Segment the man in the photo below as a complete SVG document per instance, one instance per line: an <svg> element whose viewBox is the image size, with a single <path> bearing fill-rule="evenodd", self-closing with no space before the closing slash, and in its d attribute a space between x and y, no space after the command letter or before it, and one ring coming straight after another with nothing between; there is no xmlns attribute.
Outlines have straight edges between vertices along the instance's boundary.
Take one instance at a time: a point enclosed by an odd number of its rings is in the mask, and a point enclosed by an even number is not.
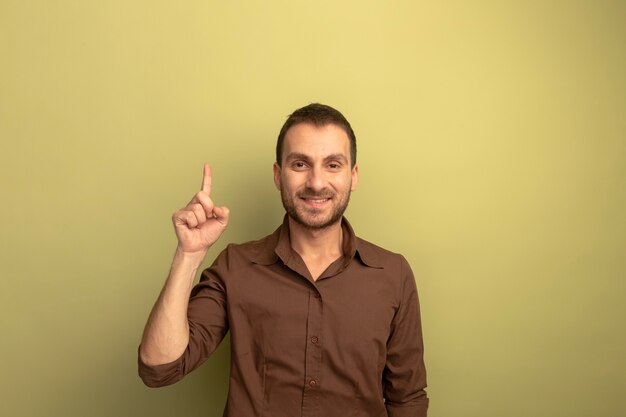
<svg viewBox="0 0 626 417"><path fill-rule="evenodd" d="M340 112L326 105L312 104L295 111L286 121L278 137L273 181L280 192L286 214L283 223L274 233L260 240L239 245L229 245L203 273L199 284L192 289L193 278L208 249L220 236L228 224L228 208L215 206L211 198L211 169L205 164L202 187L187 206L173 215L178 245L169 276L148 320L139 351L139 374L148 386L161 386L176 382L210 356L227 332L231 332L231 376L225 416L238 417L269 416L301 416L340 417L359 416L426 417L428 403L419 308L415 283L410 267L404 258L358 238L343 214L358 183L355 136L349 123Z"/></svg>

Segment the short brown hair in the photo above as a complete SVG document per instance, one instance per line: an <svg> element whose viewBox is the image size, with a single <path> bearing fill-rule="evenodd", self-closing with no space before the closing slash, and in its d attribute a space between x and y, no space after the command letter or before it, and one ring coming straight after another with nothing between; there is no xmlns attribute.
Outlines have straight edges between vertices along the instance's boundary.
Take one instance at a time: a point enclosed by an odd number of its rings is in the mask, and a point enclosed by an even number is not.
<svg viewBox="0 0 626 417"><path fill-rule="evenodd" d="M330 124L339 126L344 130L348 137L350 142L351 165L353 168L356 163L356 138L354 132L346 118L337 110L327 105L315 103L310 104L298 109L289 116L282 127L278 136L276 147L276 162L280 167L282 160L282 156L283 144L286 133L292 126L303 123L310 123L317 127L321 127Z"/></svg>

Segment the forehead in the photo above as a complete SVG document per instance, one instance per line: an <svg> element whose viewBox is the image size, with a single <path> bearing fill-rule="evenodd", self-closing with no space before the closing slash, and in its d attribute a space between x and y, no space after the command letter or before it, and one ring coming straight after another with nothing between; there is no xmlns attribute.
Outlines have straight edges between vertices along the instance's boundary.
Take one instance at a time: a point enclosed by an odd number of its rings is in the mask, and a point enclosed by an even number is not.
<svg viewBox="0 0 626 417"><path fill-rule="evenodd" d="M335 154L341 154L345 156L346 160L350 160L350 145L348 136L345 131L341 127L334 124L329 124L321 126L316 126L309 123L301 123L293 126L286 132L283 147L283 158L287 157L290 153L297 153L304 154L313 158L323 158L328 155Z"/></svg>

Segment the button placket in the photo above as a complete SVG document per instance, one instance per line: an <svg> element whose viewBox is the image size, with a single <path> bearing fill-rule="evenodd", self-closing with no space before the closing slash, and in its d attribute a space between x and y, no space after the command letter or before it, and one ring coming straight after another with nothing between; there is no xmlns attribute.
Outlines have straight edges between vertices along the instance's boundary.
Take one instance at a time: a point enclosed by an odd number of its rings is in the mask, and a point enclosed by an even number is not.
<svg viewBox="0 0 626 417"><path fill-rule="evenodd" d="M302 416L310 417L317 416L320 384L322 355L321 344L321 335L323 314L323 305L322 300L317 288L311 286L309 296L307 331L306 333L307 341L305 352L305 373L306 377L303 395L302 408Z"/></svg>

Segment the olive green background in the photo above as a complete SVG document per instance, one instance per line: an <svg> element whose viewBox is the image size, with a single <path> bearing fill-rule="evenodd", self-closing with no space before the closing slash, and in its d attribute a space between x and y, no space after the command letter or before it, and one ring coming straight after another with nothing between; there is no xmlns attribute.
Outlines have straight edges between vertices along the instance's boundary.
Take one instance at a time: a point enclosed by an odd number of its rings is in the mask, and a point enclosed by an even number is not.
<svg viewBox="0 0 626 417"><path fill-rule="evenodd" d="M31 1L0 1L0 236L0 342L2 365L0 416L221 416L227 390L229 353L227 340L203 367L173 387L146 389L136 375L136 351L145 320L165 278L176 243L169 217L199 189L203 161L214 166L214 200L231 208L231 224L206 263L228 242L243 242L274 231L283 214L271 177L275 136L288 113L314 100L334 105L348 117L357 133L361 181L347 214L360 236L407 256L413 267L421 298L432 417L623 416L626 411L626 304L626 3L618 1L299 2Z"/></svg>

